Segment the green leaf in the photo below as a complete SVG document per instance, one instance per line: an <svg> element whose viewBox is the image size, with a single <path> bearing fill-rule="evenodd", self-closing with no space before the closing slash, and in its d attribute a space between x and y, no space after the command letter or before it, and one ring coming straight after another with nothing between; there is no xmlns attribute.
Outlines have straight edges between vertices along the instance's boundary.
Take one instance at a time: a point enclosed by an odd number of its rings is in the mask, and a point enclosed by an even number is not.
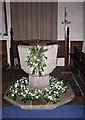
<svg viewBox="0 0 85 120"><path fill-rule="evenodd" d="M44 67L46 67L45 59L47 59L47 58L44 53L45 52L49 49L44 49L44 47L43 46L39 46L37 43L37 46L34 48L30 48L29 51L30 49L30 53L27 57L27 61L26 61L28 66L33 67L34 67L33 72L32 70L32 74L36 75L36 74L40 76L41 76L43 71L44 71ZM34 64L35 62L35 66Z"/></svg>

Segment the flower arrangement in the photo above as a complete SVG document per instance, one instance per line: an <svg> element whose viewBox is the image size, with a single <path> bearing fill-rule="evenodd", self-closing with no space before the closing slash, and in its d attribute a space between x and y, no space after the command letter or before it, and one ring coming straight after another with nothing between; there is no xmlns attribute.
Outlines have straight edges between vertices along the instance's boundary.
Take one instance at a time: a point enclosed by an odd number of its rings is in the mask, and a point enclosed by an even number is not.
<svg viewBox="0 0 85 120"><path fill-rule="evenodd" d="M26 77L22 77L22 78L18 80L8 88L5 95L9 98L16 101L17 100L21 101L22 102L27 104L28 103L34 102L37 101L39 102L40 101L42 102L43 101L47 103L51 102L51 103L55 104L60 101L60 98L65 91L66 91L67 87L66 83L62 80L60 80L57 78L53 77L49 77L49 82L50 84L48 88L40 89L36 88L32 89L30 89L27 87L29 83L29 79ZM46 67L46 65L45 61L47 58L44 53L49 49L45 49L43 46L39 46L39 44L36 44L36 47L32 48L29 48L29 49L27 57L27 62L26 60L28 67L29 65L32 69L32 75L42 76L42 72L44 71L44 67Z"/></svg>
<svg viewBox="0 0 85 120"><path fill-rule="evenodd" d="M46 67L46 65L45 61L47 58L44 53L48 50L43 48L45 47L39 45L38 43L36 46L36 47L33 48L29 48L29 49L27 57L27 62L26 60L28 67L29 65L32 69L32 75L42 76L42 72L44 71L44 67Z"/></svg>
<svg viewBox="0 0 85 120"><path fill-rule="evenodd" d="M65 82L62 80L58 80L58 78L51 77L49 81L50 81L50 87L48 88L42 89L44 90L35 88L31 90L28 88L27 89L28 79L29 78L23 77L21 79L17 80L14 84L10 86L6 92L6 97L7 95L10 99L14 100L18 100L17 99L23 102L24 103L28 103L32 101L43 101L43 100L47 102L47 103L50 102L55 104L56 103L60 101L60 96L62 96L62 94L66 91L67 87Z"/></svg>

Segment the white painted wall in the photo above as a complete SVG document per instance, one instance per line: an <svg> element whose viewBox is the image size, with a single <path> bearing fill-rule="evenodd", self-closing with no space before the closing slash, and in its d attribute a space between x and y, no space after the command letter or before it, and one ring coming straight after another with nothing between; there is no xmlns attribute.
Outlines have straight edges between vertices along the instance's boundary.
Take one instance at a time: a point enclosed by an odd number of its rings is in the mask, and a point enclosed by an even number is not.
<svg viewBox="0 0 85 120"><path fill-rule="evenodd" d="M6 7L7 21L8 35L6 36L3 35L3 33L4 21L2 19L1 13L0 16L1 19L0 24L1 22L0 27L0 33L2 33L2 36L0 36L0 40L8 40L6 41L7 49L7 61L9 65L10 66L11 66L10 57L10 50L11 46L10 41L10 32L11 24L11 20L10 7L10 0L6 0ZM2 4L0 4L0 12L2 9ZM1 29L2 29L2 30L1 31Z"/></svg>
<svg viewBox="0 0 85 120"><path fill-rule="evenodd" d="M57 66L64 66L64 58L58 58L57 61Z"/></svg>
<svg viewBox="0 0 85 120"><path fill-rule="evenodd" d="M7 0L6 5L7 17L7 21L8 29L8 33L7 46L7 60L10 67L11 65L10 57L10 53L11 43L10 45L11 41L10 34L11 23L11 19L10 6L10 2Z"/></svg>
<svg viewBox="0 0 85 120"><path fill-rule="evenodd" d="M85 3L84 1L83 8L83 19L84 17L83 22L83 51L85 54Z"/></svg>
<svg viewBox="0 0 85 120"><path fill-rule="evenodd" d="M58 40L64 40L64 24L63 26L62 21L64 21L64 15L65 5L67 8L67 19L72 22L71 23L69 26L70 28L70 33L69 40L72 41L76 41L74 40L79 41L83 41L83 2L58 2ZM57 66L64 66L64 58L58 58ZM70 46L69 47L70 49Z"/></svg>
<svg viewBox="0 0 85 120"><path fill-rule="evenodd" d="M2 2L0 2L0 39L2 39Z"/></svg>
<svg viewBox="0 0 85 120"><path fill-rule="evenodd" d="M71 24L69 25L70 29L70 39L71 41L75 40L79 41L77 40L82 41L83 39L83 2L66 2L68 3L64 2L59 2L58 5L58 40L63 40L64 38L64 27L61 23L64 19L64 9L66 5L67 9L67 13L68 13L67 17L70 22L71 20Z"/></svg>

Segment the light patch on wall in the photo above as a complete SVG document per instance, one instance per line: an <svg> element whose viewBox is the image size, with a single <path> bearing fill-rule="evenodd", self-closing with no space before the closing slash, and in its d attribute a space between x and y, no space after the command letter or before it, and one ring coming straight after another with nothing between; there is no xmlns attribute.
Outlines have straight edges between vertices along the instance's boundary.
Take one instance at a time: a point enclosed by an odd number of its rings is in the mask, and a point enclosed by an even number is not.
<svg viewBox="0 0 85 120"><path fill-rule="evenodd" d="M66 59L62 58L57 58L57 66L64 66L64 60Z"/></svg>
<svg viewBox="0 0 85 120"><path fill-rule="evenodd" d="M0 40L2 37L2 2L0 2Z"/></svg>
<svg viewBox="0 0 85 120"><path fill-rule="evenodd" d="M84 1L83 8L83 48L82 50L85 54L85 3Z"/></svg>

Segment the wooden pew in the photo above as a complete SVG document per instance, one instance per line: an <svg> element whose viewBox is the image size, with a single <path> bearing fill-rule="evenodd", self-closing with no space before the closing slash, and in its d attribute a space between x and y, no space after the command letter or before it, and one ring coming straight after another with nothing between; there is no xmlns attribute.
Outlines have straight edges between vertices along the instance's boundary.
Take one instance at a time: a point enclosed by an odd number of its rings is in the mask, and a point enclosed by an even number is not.
<svg viewBox="0 0 85 120"><path fill-rule="evenodd" d="M70 55L73 61L73 66L70 66L71 70L73 74L76 79L77 82L79 86L81 91L82 91L82 92L85 97L85 53L84 53L76 47L74 45L74 53L71 53Z"/></svg>

